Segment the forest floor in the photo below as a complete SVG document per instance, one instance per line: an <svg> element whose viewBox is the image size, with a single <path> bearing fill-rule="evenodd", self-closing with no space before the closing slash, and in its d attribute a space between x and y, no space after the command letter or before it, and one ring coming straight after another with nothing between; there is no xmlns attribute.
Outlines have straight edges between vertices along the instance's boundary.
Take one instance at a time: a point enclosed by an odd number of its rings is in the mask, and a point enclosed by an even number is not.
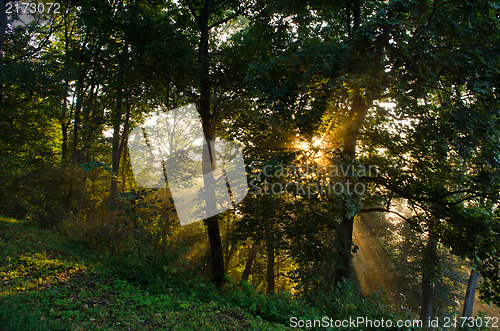
<svg viewBox="0 0 500 331"><path fill-rule="evenodd" d="M247 285L228 284L219 292L208 281L182 273L166 275L163 279L147 279L148 271L136 267L132 262L97 252L80 241L32 226L23 221L0 217L0 331L7 330L196 330L289 330L289 316L296 316L307 319L317 319L323 317L320 313L301 302L284 294L270 296L258 293ZM355 230L359 253L355 255L359 281L366 293L378 290L381 285L388 293L385 300L396 305L405 303L404 297L399 294L404 292L394 279L394 268L382 250L373 249L378 245L367 229L358 223ZM358 305L346 312L346 316L365 313Z"/></svg>
<svg viewBox="0 0 500 331"><path fill-rule="evenodd" d="M208 283L188 283L189 276L184 276L185 287L166 284L156 287L122 277L106 262L107 257L96 254L79 243L50 231L36 228L16 220L0 217L0 330L91 330L95 329L112 330L118 329L133 330L287 330L285 314L279 309L290 306L283 297L274 299L237 286L230 287L226 292L219 293ZM280 300L285 303L277 306Z"/></svg>
<svg viewBox="0 0 500 331"><path fill-rule="evenodd" d="M418 304L410 299L416 295L406 285L394 264L394 262L375 238L366 222L370 222L370 217L366 215L355 222L353 231L354 243L358 246L358 250L354 257L353 265L362 290L365 295L378 291L383 288L385 301L389 304L399 307L404 306L406 307ZM478 316L478 312L483 312L492 317L500 317L500 309L494 305L490 306L480 302L477 291L474 307L474 316Z"/></svg>

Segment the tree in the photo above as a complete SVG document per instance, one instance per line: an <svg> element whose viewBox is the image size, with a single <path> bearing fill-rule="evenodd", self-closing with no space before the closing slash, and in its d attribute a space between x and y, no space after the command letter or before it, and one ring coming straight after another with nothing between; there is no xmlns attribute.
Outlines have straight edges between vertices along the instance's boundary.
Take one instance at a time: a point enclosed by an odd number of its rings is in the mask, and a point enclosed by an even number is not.
<svg viewBox="0 0 500 331"><path fill-rule="evenodd" d="M418 17L411 37L405 30L394 30L393 40L408 42L394 44L387 49L394 60L389 73L394 79L394 84L388 93L397 103L395 110L386 110L383 116L374 114L367 120L375 122L377 131L366 131L366 152L374 163L381 165L382 177L369 179L386 190L385 206L390 206L391 198L398 196L410 200L425 217L419 222L424 230L434 234L435 238L451 249L455 254L475 260L475 256L488 256L497 251L493 239L498 227L497 220L490 209L498 201L497 160L491 155L498 155L498 126L496 112L498 105L494 84L498 74L494 68L498 60L478 54L488 54L493 51L497 36L484 34L493 24L489 3L481 2L472 4L463 2L460 6L437 6L420 8L427 16L422 22ZM428 318L432 310L429 292L432 276L424 271L423 279L423 295L426 299L422 309L422 318ZM473 38L481 38L480 42L472 47L462 41ZM471 28L456 28L457 21L466 23ZM379 154L383 150L384 162ZM449 52L451 48L459 52Z"/></svg>

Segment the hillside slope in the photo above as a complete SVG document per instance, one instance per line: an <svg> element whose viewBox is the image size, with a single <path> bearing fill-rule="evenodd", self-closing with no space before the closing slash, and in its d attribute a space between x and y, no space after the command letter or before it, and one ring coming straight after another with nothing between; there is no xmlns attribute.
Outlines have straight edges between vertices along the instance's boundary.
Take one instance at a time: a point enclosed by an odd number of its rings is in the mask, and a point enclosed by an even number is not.
<svg viewBox="0 0 500 331"><path fill-rule="evenodd" d="M287 330L286 326L278 321L286 322L284 312L280 312L274 301L249 290L246 294L244 288L230 288L221 294L203 282L172 285L164 281L155 286L122 277L113 266L113 259L99 256L80 244L47 230L42 230L12 219L0 218L0 313L0 330L87 330L91 329L174 330Z"/></svg>

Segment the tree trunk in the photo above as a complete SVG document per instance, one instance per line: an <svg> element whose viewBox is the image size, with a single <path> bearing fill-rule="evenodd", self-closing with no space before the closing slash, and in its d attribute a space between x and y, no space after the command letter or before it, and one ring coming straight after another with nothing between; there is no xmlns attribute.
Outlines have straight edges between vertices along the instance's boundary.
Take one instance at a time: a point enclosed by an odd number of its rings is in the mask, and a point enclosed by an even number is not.
<svg viewBox="0 0 500 331"><path fill-rule="evenodd" d="M246 281L247 283L251 272L252 266L257 254L258 248L258 246L254 243L253 243L249 251L248 257L246 262L244 271L243 272L241 277L241 281Z"/></svg>
<svg viewBox="0 0 500 331"><path fill-rule="evenodd" d="M108 226L116 219L116 210L114 205L116 202L116 198L118 195L118 182L117 178L119 169L121 149L123 142L123 137L126 135L124 131L122 135L122 139L120 139L120 135L123 113L123 98L124 80L125 64L128 53L128 44L125 42L120 56L117 81L116 99L116 103L113 115L113 126L112 149L112 166L111 164L112 171L110 187L110 204L113 208L108 215Z"/></svg>
<svg viewBox="0 0 500 331"><path fill-rule="evenodd" d="M79 57L79 63L80 63L78 71L79 71L76 86L75 92L76 96L76 103L74 115L73 130L73 142L72 161L74 165L80 162L80 157L78 148L79 142L79 137L80 115L83 103L84 93L84 80L86 75L87 69L86 70L87 65L84 61L85 48L87 44L88 34L85 35L84 41L81 47L81 51Z"/></svg>
<svg viewBox="0 0 500 331"><path fill-rule="evenodd" d="M479 273L474 269L476 268L472 267L465 296L462 316L465 317L472 317L475 295L479 279Z"/></svg>
<svg viewBox="0 0 500 331"><path fill-rule="evenodd" d="M360 129L363 124L369 108L369 104L365 103L358 88L353 94L350 113L347 121L344 141L343 152L350 160L354 160L356 156L356 147ZM350 217L345 216L351 211L345 210L339 230L339 252L342 265L337 268L334 279L336 285L344 279L350 278L352 259L351 250L353 243L352 237L353 231L354 216ZM361 6L359 0L350 1L346 8L346 14L348 38L352 40L354 32L359 28L361 22ZM353 185L347 179L346 185Z"/></svg>
<svg viewBox="0 0 500 331"><path fill-rule="evenodd" d="M437 242L431 233L429 235L428 240L425 248L423 252L423 257L422 286L422 303L420 315L420 320L426 325L427 325L432 316L434 296L433 293L433 287L434 279L436 275L434 271L437 262L436 259Z"/></svg>
<svg viewBox="0 0 500 331"><path fill-rule="evenodd" d="M420 318L423 322L426 326L428 322L432 317L433 301L433 283L429 276L425 272L422 276L422 298L423 302L421 307Z"/></svg>
<svg viewBox="0 0 500 331"><path fill-rule="evenodd" d="M213 214L216 209L215 189L214 180L210 174L215 168L215 161L212 154L211 142L215 142L215 130L214 115L211 111L211 100L210 102L211 91L209 49L209 21L211 2L210 0L206 0L200 14L195 16L200 32L200 39L198 52L198 56L201 67L200 82L200 102L198 110L202 120L202 126L205 138L208 145L209 155L203 154L202 165L203 169L206 200L206 209L208 214ZM216 215L208 218L206 222L210 248L210 279L219 287L224 283L224 259L219 226L219 217Z"/></svg>
<svg viewBox="0 0 500 331"><path fill-rule="evenodd" d="M351 250L353 243L352 237L353 233L353 229L354 217L343 217L340 227L337 232L339 238L336 240L339 240L339 248L338 253L340 256L342 265L337 268L335 272L335 286L336 286L345 279L349 278L351 275L352 263L352 259Z"/></svg>
<svg viewBox="0 0 500 331"><path fill-rule="evenodd" d="M230 265L231 262L237 251L237 248L234 246L232 246L228 249L226 249L225 260L224 267L225 265L225 273L228 273ZM229 247L229 240L227 240L227 244ZM230 235L226 236L229 237L229 236Z"/></svg>
<svg viewBox="0 0 500 331"><path fill-rule="evenodd" d="M68 140L68 128L65 122L64 121L64 117L63 120L61 122L62 142L62 155L61 157L64 162L67 160L67 156ZM65 107L64 105L63 108Z"/></svg>
<svg viewBox="0 0 500 331"><path fill-rule="evenodd" d="M272 239L268 241L267 248L267 270L266 274L267 284L267 294L269 294L274 293L275 289L275 275L274 271L275 257L275 251Z"/></svg>
<svg viewBox="0 0 500 331"><path fill-rule="evenodd" d="M122 166L121 183L121 191L124 192L127 178L126 176L127 162L127 153L122 150L121 153L122 157L122 161L121 168ZM127 139L124 140L124 141L126 145ZM125 150L127 149L125 148L124 148Z"/></svg>
<svg viewBox="0 0 500 331"><path fill-rule="evenodd" d="M361 126L362 126L368 111L369 107L364 101L359 91L360 90L354 92L352 99L352 103L344 140L343 152L350 160L354 160L356 156L356 147ZM339 242L339 252L342 265L335 271L335 285L350 277L352 260L351 250L353 243L352 237L353 231L354 216L349 217L343 216L339 230L338 228ZM347 179L346 185L352 186L354 184ZM347 215L351 211L346 210L344 213Z"/></svg>
<svg viewBox="0 0 500 331"><path fill-rule="evenodd" d="M70 119L67 118L68 110L68 95L70 88L68 83L68 79L64 79L64 93L62 106L61 113L61 120L62 142L62 159L64 163L68 162L68 130L70 126ZM64 63L65 67L68 65L69 43L69 39L68 16L65 12L64 19L64 38L65 54L66 54Z"/></svg>

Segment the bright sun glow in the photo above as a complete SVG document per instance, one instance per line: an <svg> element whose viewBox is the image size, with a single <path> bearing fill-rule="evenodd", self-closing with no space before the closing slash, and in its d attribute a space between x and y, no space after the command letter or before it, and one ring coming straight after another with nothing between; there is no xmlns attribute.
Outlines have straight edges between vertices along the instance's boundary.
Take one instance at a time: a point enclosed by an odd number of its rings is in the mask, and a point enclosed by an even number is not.
<svg viewBox="0 0 500 331"><path fill-rule="evenodd" d="M322 139L318 137L314 137L311 142L300 140L298 140L294 143L295 147L296 148L305 151L309 151L313 148L318 148L323 142L323 140Z"/></svg>
<svg viewBox="0 0 500 331"><path fill-rule="evenodd" d="M313 140L313 146L315 147L319 147L321 145L322 141L322 139L317 137L316 136Z"/></svg>

